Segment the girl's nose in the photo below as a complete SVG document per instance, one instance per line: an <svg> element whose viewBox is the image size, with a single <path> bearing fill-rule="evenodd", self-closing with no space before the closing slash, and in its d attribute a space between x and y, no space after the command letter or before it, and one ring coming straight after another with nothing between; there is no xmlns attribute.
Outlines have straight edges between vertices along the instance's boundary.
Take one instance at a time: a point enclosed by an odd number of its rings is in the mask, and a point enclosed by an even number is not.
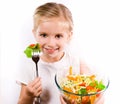
<svg viewBox="0 0 120 104"><path fill-rule="evenodd" d="M55 39L53 38L49 38L47 42L48 46L54 46L55 44Z"/></svg>

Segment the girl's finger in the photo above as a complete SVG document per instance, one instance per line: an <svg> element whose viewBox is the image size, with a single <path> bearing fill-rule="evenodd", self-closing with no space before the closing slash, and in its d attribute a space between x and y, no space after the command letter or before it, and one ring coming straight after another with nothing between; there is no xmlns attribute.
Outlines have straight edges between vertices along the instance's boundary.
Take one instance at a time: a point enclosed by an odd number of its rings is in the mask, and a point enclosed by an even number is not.
<svg viewBox="0 0 120 104"><path fill-rule="evenodd" d="M60 96L60 98L61 104L67 104L64 100L62 96Z"/></svg>
<svg viewBox="0 0 120 104"><path fill-rule="evenodd" d="M41 79L42 78L39 77L35 78L35 79L31 84L32 87L34 87L37 83L41 81Z"/></svg>
<svg viewBox="0 0 120 104"><path fill-rule="evenodd" d="M39 78L35 78L35 80L34 81L29 83L27 86L27 91L28 93L34 95L32 96L36 96L41 93L42 89L41 83L41 79Z"/></svg>

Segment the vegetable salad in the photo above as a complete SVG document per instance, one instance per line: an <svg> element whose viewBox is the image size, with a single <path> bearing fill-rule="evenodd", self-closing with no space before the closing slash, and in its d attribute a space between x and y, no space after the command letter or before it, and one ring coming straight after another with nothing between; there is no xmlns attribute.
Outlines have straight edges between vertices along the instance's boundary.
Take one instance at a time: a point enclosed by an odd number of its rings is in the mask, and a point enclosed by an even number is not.
<svg viewBox="0 0 120 104"><path fill-rule="evenodd" d="M69 72L68 76L67 74L66 77L61 80L60 84L61 88L65 91L64 94L67 99L71 100L75 100L77 104L94 104L95 99L99 97L101 95L98 92L105 89L106 88L102 80L97 80L96 75L87 75L73 74L72 71L72 67L70 67Z"/></svg>

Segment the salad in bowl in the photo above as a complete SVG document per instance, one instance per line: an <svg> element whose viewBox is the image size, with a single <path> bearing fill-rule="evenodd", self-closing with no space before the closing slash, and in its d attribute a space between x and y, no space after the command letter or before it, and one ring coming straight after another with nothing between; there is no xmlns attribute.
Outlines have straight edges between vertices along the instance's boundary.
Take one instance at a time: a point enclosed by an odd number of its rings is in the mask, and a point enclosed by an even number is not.
<svg viewBox="0 0 120 104"><path fill-rule="evenodd" d="M95 104L95 102L96 102L100 99L104 92L108 87L109 85L109 81L107 77L94 74L86 75L82 75L74 73L73 73L72 69L73 70L71 66L70 68L69 68L67 73L61 71L59 72L55 75L55 82L57 86L64 98L67 103L68 101L68 104L72 104L73 100L75 103L76 104Z"/></svg>

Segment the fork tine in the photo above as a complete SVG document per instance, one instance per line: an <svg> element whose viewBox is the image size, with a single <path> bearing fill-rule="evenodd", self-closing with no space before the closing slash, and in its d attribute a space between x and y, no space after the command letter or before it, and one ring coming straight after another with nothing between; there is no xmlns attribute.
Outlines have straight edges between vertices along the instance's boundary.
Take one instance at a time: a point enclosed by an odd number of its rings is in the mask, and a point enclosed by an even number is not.
<svg viewBox="0 0 120 104"><path fill-rule="evenodd" d="M38 71L38 65L37 64L40 58L39 53L39 51L35 50L33 50L32 56L32 60L35 62L36 66L36 77L38 77L39 76Z"/></svg>

